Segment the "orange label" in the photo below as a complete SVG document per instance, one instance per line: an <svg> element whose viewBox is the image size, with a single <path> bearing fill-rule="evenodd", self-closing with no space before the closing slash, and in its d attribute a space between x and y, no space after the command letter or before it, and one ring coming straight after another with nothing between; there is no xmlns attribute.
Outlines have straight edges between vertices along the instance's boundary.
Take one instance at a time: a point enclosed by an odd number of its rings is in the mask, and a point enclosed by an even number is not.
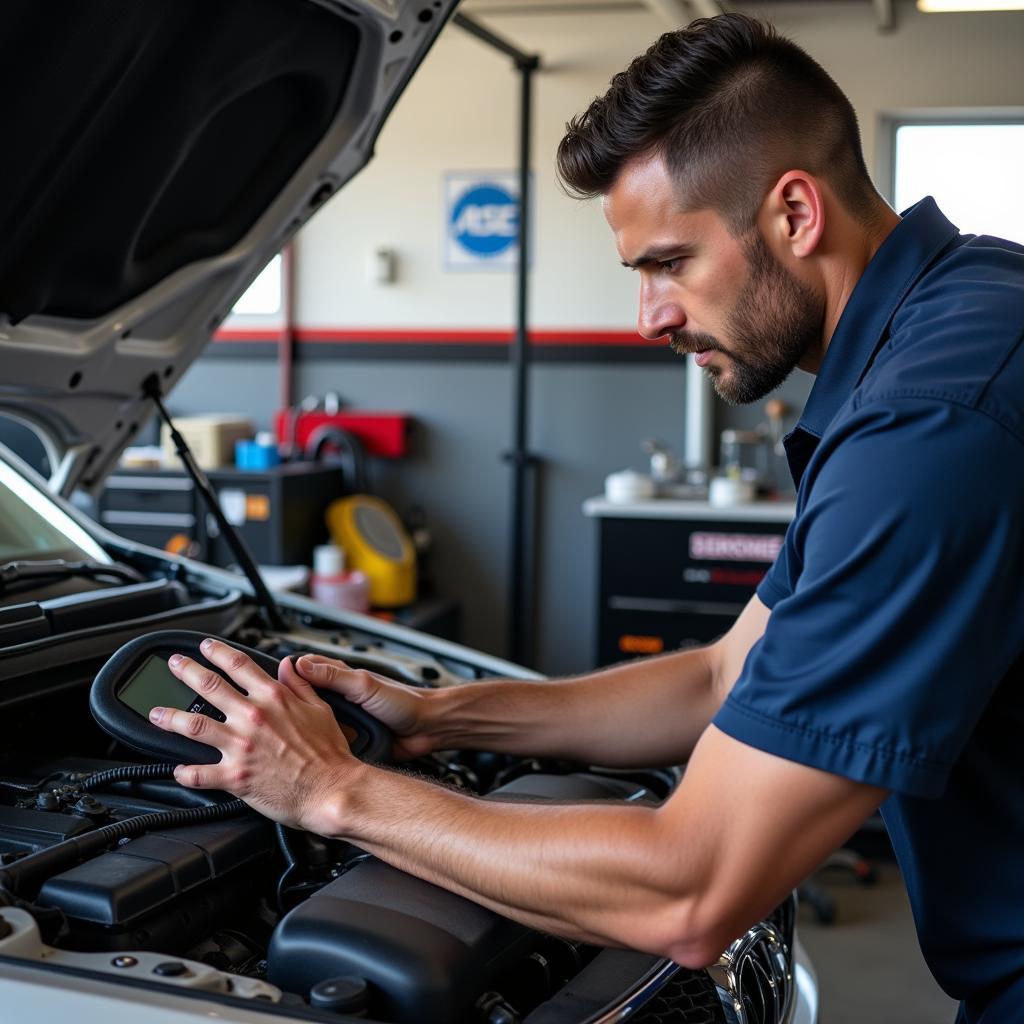
<svg viewBox="0 0 1024 1024"><path fill-rule="evenodd" d="M247 494L245 500L246 519L254 521L267 521L270 517L270 501L268 496L260 494Z"/></svg>
<svg viewBox="0 0 1024 1024"><path fill-rule="evenodd" d="M655 636L621 635L617 643L621 652L635 654L657 654L664 652L664 641L661 637Z"/></svg>
<svg viewBox="0 0 1024 1024"><path fill-rule="evenodd" d="M177 533L168 538L164 546L164 550L172 554L192 557L196 556L196 545L193 539L185 534Z"/></svg>

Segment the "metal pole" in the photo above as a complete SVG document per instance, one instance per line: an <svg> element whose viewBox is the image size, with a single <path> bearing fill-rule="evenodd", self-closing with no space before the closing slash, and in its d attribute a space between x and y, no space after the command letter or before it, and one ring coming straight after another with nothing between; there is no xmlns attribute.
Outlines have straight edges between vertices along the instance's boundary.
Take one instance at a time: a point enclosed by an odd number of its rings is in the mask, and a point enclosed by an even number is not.
<svg viewBox="0 0 1024 1024"><path fill-rule="evenodd" d="M296 275L294 242L290 242L281 250L282 321L278 339L279 391L279 407L286 412L294 405L294 351L295 343L294 298Z"/></svg>
<svg viewBox="0 0 1024 1024"><path fill-rule="evenodd" d="M534 628L532 601L535 573L533 536L535 513L532 488L536 457L529 452L528 441L529 387L529 351L528 320L530 173L532 114L532 76L539 63L537 58L516 62L520 73L521 95L519 154L519 186L520 208L518 243L516 335L512 355L514 371L513 449L512 518L509 560L510 577L509 640L512 661L525 662L532 661Z"/></svg>
<svg viewBox="0 0 1024 1024"><path fill-rule="evenodd" d="M513 448L503 458L512 465L511 514L509 543L508 640L511 660L529 664L533 657L534 638L533 597L535 590L535 568L534 529L536 515L535 470L540 461L528 448L529 377L528 294L529 256L530 168L532 121L532 76L540 67L540 57L525 53L465 15L455 14L453 22L486 44L511 58L520 77L520 109L518 169L519 187L518 259L516 277L516 326L514 343L510 354L513 368Z"/></svg>

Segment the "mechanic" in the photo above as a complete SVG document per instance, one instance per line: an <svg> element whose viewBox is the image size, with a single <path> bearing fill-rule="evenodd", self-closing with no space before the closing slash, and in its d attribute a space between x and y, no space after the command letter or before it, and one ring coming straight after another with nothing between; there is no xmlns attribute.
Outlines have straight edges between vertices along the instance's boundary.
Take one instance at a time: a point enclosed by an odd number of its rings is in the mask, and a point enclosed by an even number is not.
<svg viewBox="0 0 1024 1024"><path fill-rule="evenodd" d="M797 511L778 559L731 630L711 645L558 682L481 682L435 691L412 688L315 656L282 665L280 686L222 642L207 643L208 659L249 692L245 697L187 658L171 659L174 673L226 712L227 722L156 708L156 724L220 748L220 764L178 768L182 785L228 790L274 820L353 842L390 863L538 929L594 943L638 948L695 968L710 964L732 940L768 913L880 805L906 880L924 953L942 988L960 1000L963 1023L1024 1020L1024 780L1019 754L1024 727L1024 351L1024 248L990 238L960 235L928 198L899 217L877 196L865 168L854 110L831 78L801 49L758 21L730 13L665 35L569 125L557 155L563 183L576 196L600 196L623 263L639 274L641 333L694 356L727 401L758 401L798 366L818 376L786 451L798 489ZM411 776L355 761L311 684L341 692L395 730L399 759L445 748L474 748L624 767L689 763L679 788L661 807L488 803Z"/></svg>

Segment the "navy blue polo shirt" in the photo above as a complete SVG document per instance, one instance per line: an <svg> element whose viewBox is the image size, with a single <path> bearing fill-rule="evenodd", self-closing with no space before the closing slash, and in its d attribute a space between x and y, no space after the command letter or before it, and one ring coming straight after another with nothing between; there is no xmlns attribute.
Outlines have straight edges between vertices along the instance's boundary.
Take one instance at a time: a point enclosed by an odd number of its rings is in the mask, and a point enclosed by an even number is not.
<svg viewBox="0 0 1024 1024"><path fill-rule="evenodd" d="M798 490L796 512L781 552L757 592L772 614L714 724L737 740L779 756L892 791L882 810L908 888L924 955L943 989L963 1002L963 1022L1024 1021L1024 343L1024 247L990 237L960 235L929 198L909 209L865 269L841 316L800 422L785 442Z"/></svg>

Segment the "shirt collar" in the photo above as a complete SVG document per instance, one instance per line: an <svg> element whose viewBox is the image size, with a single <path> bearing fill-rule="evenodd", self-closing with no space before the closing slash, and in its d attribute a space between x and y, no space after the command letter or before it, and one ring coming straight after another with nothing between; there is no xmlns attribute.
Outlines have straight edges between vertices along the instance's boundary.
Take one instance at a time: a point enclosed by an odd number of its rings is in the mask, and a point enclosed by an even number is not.
<svg viewBox="0 0 1024 1024"><path fill-rule="evenodd" d="M958 230L941 212L932 197L926 197L903 213L901 221L886 238L868 264L853 290L840 317L799 422L785 440L790 469L797 485L811 453L830 422L866 373L885 336L890 321L911 288L934 258L958 235Z"/></svg>

